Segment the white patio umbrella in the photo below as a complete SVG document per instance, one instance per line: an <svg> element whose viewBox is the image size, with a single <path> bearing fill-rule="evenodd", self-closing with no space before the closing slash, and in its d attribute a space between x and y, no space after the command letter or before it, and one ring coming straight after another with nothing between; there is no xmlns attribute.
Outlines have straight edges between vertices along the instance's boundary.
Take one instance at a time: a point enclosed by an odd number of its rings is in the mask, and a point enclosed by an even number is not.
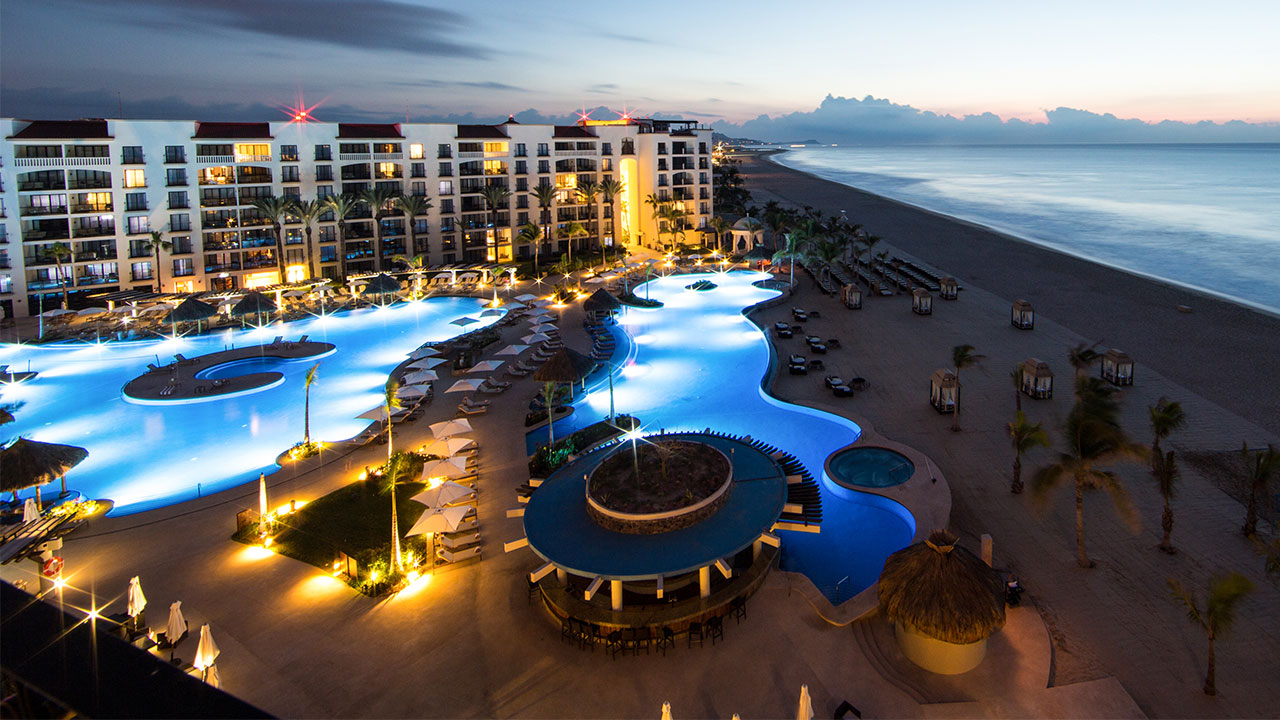
<svg viewBox="0 0 1280 720"><path fill-rule="evenodd" d="M405 535L412 536L430 533L454 532L466 516L471 513L474 509L468 506L449 506L445 507L428 508Z"/></svg>
<svg viewBox="0 0 1280 720"><path fill-rule="evenodd" d="M451 481L446 481L435 487L429 488L415 495L411 499L430 508L436 508L448 506L468 498L474 498L475 490Z"/></svg>
<svg viewBox="0 0 1280 720"><path fill-rule="evenodd" d="M34 497L29 497L25 499L23 507L23 524L31 522L40 518L41 513Z"/></svg>
<svg viewBox="0 0 1280 720"><path fill-rule="evenodd" d="M671 706L669 702L663 702L661 710L661 720L673 720L671 709Z"/></svg>
<svg viewBox="0 0 1280 720"><path fill-rule="evenodd" d="M402 378L402 382L407 385L413 385L438 380L438 375L435 371L429 370L420 370L407 374Z"/></svg>
<svg viewBox="0 0 1280 720"><path fill-rule="evenodd" d="M497 308L491 308L483 311L480 314L481 317L489 317L502 315L506 312Z"/></svg>
<svg viewBox="0 0 1280 720"><path fill-rule="evenodd" d="M75 312L79 316L88 316L109 313L108 309L104 307L88 307Z"/></svg>
<svg viewBox="0 0 1280 720"><path fill-rule="evenodd" d="M447 458L455 455L462 450L474 444L474 440L467 438L463 438L454 436L435 440L423 447L422 452L429 455L434 455Z"/></svg>
<svg viewBox="0 0 1280 720"><path fill-rule="evenodd" d="M385 405L380 404L356 416L358 419L375 420L380 420L385 418Z"/></svg>
<svg viewBox="0 0 1280 720"><path fill-rule="evenodd" d="M537 307L542 308L555 304L552 300L546 299L538 299L540 300L535 300L532 304Z"/></svg>
<svg viewBox="0 0 1280 720"><path fill-rule="evenodd" d="M531 332L536 333L546 333L553 330L558 330L558 327L553 323L547 322L535 325L531 327Z"/></svg>
<svg viewBox="0 0 1280 720"><path fill-rule="evenodd" d="M441 351L431 347L424 346L417 349L410 353L409 357L415 360L419 360L436 357L442 354Z"/></svg>
<svg viewBox="0 0 1280 720"><path fill-rule="evenodd" d="M68 314L75 314L75 311L61 308L58 308L46 311L40 315L46 317L55 317Z"/></svg>
<svg viewBox="0 0 1280 720"><path fill-rule="evenodd" d="M534 295L526 293L518 296L513 299L519 302L526 303L538 300L538 297Z"/></svg>
<svg viewBox="0 0 1280 720"><path fill-rule="evenodd" d="M532 333L521 338L522 342L528 344L539 344L551 340L550 336L543 333Z"/></svg>
<svg viewBox="0 0 1280 720"><path fill-rule="evenodd" d="M434 437L439 438L447 437L461 433L473 431L472 427L467 419L463 418L461 419L447 420L431 424L429 427Z"/></svg>
<svg viewBox="0 0 1280 720"><path fill-rule="evenodd" d="M205 623L201 626L199 640L193 664L195 668L204 671L213 666L220 651L212 637L209 624Z"/></svg>
<svg viewBox="0 0 1280 720"><path fill-rule="evenodd" d="M495 356L514 356L518 355L529 347L527 344L512 344L495 353Z"/></svg>
<svg viewBox="0 0 1280 720"><path fill-rule="evenodd" d="M130 618L137 618L143 611L147 605L147 601L140 585L140 579L137 575L130 579L127 592L127 613Z"/></svg>
<svg viewBox="0 0 1280 720"><path fill-rule="evenodd" d="M797 713L797 720L811 720L814 716L814 712L810 695L807 684L802 684Z"/></svg>
<svg viewBox="0 0 1280 720"><path fill-rule="evenodd" d="M486 360L478 363L467 371L468 373L485 372L493 372L502 365L504 361L498 360Z"/></svg>
<svg viewBox="0 0 1280 720"><path fill-rule="evenodd" d="M456 325L464 327L470 324L473 324L479 322L477 319L465 316L460 318L453 320L450 324Z"/></svg>
<svg viewBox="0 0 1280 720"><path fill-rule="evenodd" d="M443 477L448 478L456 478L470 474L466 467L466 458L458 456L427 462L424 466L420 478L421 482L426 482L433 478Z"/></svg>
<svg viewBox="0 0 1280 720"><path fill-rule="evenodd" d="M420 387L415 385L407 385L400 388L396 394L398 398L405 399L416 399L424 396L428 393Z"/></svg>
<svg viewBox="0 0 1280 720"><path fill-rule="evenodd" d="M140 311L143 313L148 313L162 311L167 311L172 309L172 306L165 303L159 303L144 308Z"/></svg>
<svg viewBox="0 0 1280 720"><path fill-rule="evenodd" d="M298 298L306 296L308 293L305 291L298 289L283 292L283 296L289 298Z"/></svg>
<svg viewBox="0 0 1280 720"><path fill-rule="evenodd" d="M457 380L451 387L446 390L447 393L458 392L470 392L475 391L483 384L483 380L464 380Z"/></svg>
<svg viewBox="0 0 1280 720"><path fill-rule="evenodd" d="M418 360L406 366L407 369L414 370L430 370L438 366L447 362L445 358L434 357Z"/></svg>
<svg viewBox="0 0 1280 720"><path fill-rule="evenodd" d="M181 601L176 601L171 604L169 616L166 626L166 640L170 647L175 647L187 631L187 622L181 610Z"/></svg>

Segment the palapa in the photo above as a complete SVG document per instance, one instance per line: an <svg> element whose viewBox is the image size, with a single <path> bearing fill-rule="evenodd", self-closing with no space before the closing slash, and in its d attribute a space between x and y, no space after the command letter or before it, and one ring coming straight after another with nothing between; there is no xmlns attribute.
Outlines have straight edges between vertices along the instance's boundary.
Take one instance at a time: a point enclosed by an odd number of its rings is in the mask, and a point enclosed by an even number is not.
<svg viewBox="0 0 1280 720"><path fill-rule="evenodd" d="M170 322L194 322L204 320L217 314L217 308L194 298L188 298L170 312L166 320Z"/></svg>
<svg viewBox="0 0 1280 720"><path fill-rule="evenodd" d="M376 294L385 294L399 292L402 288L399 282L388 275L384 273L367 280L367 284L362 292Z"/></svg>
<svg viewBox="0 0 1280 720"><path fill-rule="evenodd" d="M935 530L926 541L909 546L890 555L879 578L879 607L888 619L934 639L955 644L968 644L981 641L1003 626L1005 619L1004 586L998 574L970 551L956 544L957 537L944 530Z"/></svg>
<svg viewBox="0 0 1280 720"><path fill-rule="evenodd" d="M241 300L234 305L230 311L231 315L236 316L270 314L277 310L277 305L272 299L257 291L251 291L243 296Z"/></svg>
<svg viewBox="0 0 1280 720"><path fill-rule="evenodd" d="M568 348L561 348L548 359L534 374L534 380L541 382L551 382L572 383L582 379L594 369L596 364L588 357Z"/></svg>
<svg viewBox="0 0 1280 720"><path fill-rule="evenodd" d="M62 476L85 459L89 453L86 449L75 446L29 440L25 438L20 438L0 452L0 492L14 492L48 483Z"/></svg>
<svg viewBox="0 0 1280 720"><path fill-rule="evenodd" d="M614 296L604 289L598 289L583 302L583 309L588 312L609 312L617 310L621 307L621 303Z"/></svg>

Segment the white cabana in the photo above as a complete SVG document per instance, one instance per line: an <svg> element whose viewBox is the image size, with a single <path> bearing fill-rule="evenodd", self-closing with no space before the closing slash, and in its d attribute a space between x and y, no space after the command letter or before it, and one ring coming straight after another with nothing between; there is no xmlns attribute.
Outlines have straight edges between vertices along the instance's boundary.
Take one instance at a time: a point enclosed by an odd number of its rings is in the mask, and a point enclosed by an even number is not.
<svg viewBox="0 0 1280 720"><path fill-rule="evenodd" d="M930 376L930 404L940 413L949 413L954 412L959 389L958 381L954 372L948 369L938 369Z"/></svg>

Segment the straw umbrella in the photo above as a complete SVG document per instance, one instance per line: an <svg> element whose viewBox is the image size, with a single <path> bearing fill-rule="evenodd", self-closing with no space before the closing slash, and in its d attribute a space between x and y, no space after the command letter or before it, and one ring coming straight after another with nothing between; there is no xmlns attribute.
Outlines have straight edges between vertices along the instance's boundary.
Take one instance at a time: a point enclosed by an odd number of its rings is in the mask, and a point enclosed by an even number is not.
<svg viewBox="0 0 1280 720"><path fill-rule="evenodd" d="M169 313L168 319L175 327L175 335L177 322L197 322L197 331L201 330L200 323L204 320L217 314L217 309L213 306L193 298L187 298Z"/></svg>
<svg viewBox="0 0 1280 720"><path fill-rule="evenodd" d="M942 674L958 674L977 666L985 654L986 639L1005 623L1004 584L996 572L970 551L956 544L956 536L944 530L935 530L926 541L914 544L889 556L879 579L879 605L886 618L896 625L899 644L908 657L925 669Z"/></svg>
<svg viewBox="0 0 1280 720"><path fill-rule="evenodd" d="M614 296L604 289L601 288L597 290L583 302L583 310L591 314L611 313L619 309L622 305Z"/></svg>
<svg viewBox="0 0 1280 720"><path fill-rule="evenodd" d="M579 374L580 363L576 363L568 348L562 348L552 355L534 374L534 379L544 383L544 397L547 403L549 443L554 446L554 411L555 403L553 398L555 386L561 383L567 383L571 385L586 374Z"/></svg>
<svg viewBox="0 0 1280 720"><path fill-rule="evenodd" d="M252 291L243 296L241 300L232 307L230 314L237 317L248 315L254 315L260 325L263 314L270 315L277 310L277 305L272 299L257 291Z"/></svg>
<svg viewBox="0 0 1280 720"><path fill-rule="evenodd" d="M368 280L363 292L371 294L376 294L380 296L399 292L401 288L400 282L384 273L376 276Z"/></svg>
<svg viewBox="0 0 1280 720"><path fill-rule="evenodd" d="M56 476L62 480L62 494L66 495L65 473L83 461L89 453L86 449L75 446L29 440L25 438L20 438L0 451L0 492L12 492L16 501L17 491L32 487L37 487L37 502L39 506L39 486L52 481Z"/></svg>

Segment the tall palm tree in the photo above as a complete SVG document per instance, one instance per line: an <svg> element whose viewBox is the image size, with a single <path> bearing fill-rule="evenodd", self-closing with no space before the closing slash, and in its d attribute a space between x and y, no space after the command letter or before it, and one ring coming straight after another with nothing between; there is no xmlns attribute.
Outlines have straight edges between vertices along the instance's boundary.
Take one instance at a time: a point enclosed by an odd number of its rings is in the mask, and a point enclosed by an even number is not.
<svg viewBox="0 0 1280 720"><path fill-rule="evenodd" d="M153 230L149 232L150 239L142 242L144 250L155 257L156 288L158 292L163 292L162 271L162 263L161 256L162 252L170 252L172 249L172 243L164 238L162 232Z"/></svg>
<svg viewBox="0 0 1280 720"><path fill-rule="evenodd" d="M789 284L794 289L794 265L796 260L802 258L806 251L808 239L803 228L797 227L785 235L785 243L783 247L775 251L772 261L776 263L788 260L790 269Z"/></svg>
<svg viewBox="0 0 1280 720"><path fill-rule="evenodd" d="M345 229L346 219L355 208L358 201L350 195L344 194L340 195L332 195L324 198L323 205L326 210L332 212L336 221L338 246L337 251L339 259L339 283L344 283L347 275L347 251L345 245Z"/></svg>
<svg viewBox="0 0 1280 720"><path fill-rule="evenodd" d="M1163 535L1160 549L1170 555L1177 551L1171 544L1171 534L1174 523L1174 516L1170 504L1176 493L1176 485L1179 475L1176 463L1175 452L1171 450L1163 455L1153 449L1152 456L1152 474L1156 481L1163 500L1162 525Z"/></svg>
<svg viewBox="0 0 1280 720"><path fill-rule="evenodd" d="M393 257L393 262L402 264L414 276L414 282L412 294L413 299L417 299L421 293L421 282L422 276L427 268L426 259L424 255L419 254L412 257L408 257L404 255L397 255Z"/></svg>
<svg viewBox="0 0 1280 720"><path fill-rule="evenodd" d="M657 229L658 241L658 246L663 246L662 239L663 230L661 221L663 219L666 207L671 201L665 200L657 194L651 193L646 196L645 203L650 206L650 210L653 221Z"/></svg>
<svg viewBox="0 0 1280 720"><path fill-rule="evenodd" d="M388 470L387 475L390 486L392 508L391 517L392 539L392 557L395 569L399 571L403 571L396 504L396 487L398 476L393 461L393 451L391 413L401 406L397 393L400 386L399 380L389 380L384 389L384 402L385 406L388 439Z"/></svg>
<svg viewBox="0 0 1280 720"><path fill-rule="evenodd" d="M600 191L599 184L592 180L587 180L577 186L576 190L579 200L584 204L588 206L591 217L587 225L589 232L595 237L597 245L599 241L598 202Z"/></svg>
<svg viewBox="0 0 1280 720"><path fill-rule="evenodd" d="M539 205L540 215L543 225L543 240L534 245L534 265L535 275L537 275L539 247L543 241L550 242L550 223L557 195L557 190L555 186L543 179L531 190Z"/></svg>
<svg viewBox="0 0 1280 720"><path fill-rule="evenodd" d="M1242 445L1241 458L1245 471L1246 488L1249 494L1246 517L1242 530L1245 537L1252 537L1256 534L1258 497L1264 493L1267 486L1280 470L1280 455L1272 444L1268 444L1266 451L1251 451L1246 443Z"/></svg>
<svg viewBox="0 0 1280 720"><path fill-rule="evenodd" d="M313 226L320 216L326 212L326 208L322 203L312 200L294 200L292 214L300 218L303 225L306 239L306 253L308 268L308 278L317 278L313 240Z"/></svg>
<svg viewBox="0 0 1280 720"><path fill-rule="evenodd" d="M1085 374L1090 366L1102 357L1096 350L1098 343L1087 345L1082 342L1068 349L1068 361L1074 370L1078 388L1080 387L1079 381Z"/></svg>
<svg viewBox="0 0 1280 720"><path fill-rule="evenodd" d="M509 204L509 199L512 193L505 185L486 185L481 192L489 212L493 236L492 261L498 262L498 237L497 214L499 209L506 209Z"/></svg>
<svg viewBox="0 0 1280 720"><path fill-rule="evenodd" d="M1145 447L1130 440L1118 423L1118 405L1112 396L1114 389L1105 385L1100 378L1082 378L1077 382L1076 401L1066 420L1063 435L1067 450L1059 453L1054 463L1037 471L1033 479L1033 489L1042 497L1065 477L1074 480L1075 496L1076 551L1078 565L1083 568L1094 567L1085 550L1083 515L1084 494L1086 490L1106 489L1117 509L1126 520L1136 523L1136 516L1123 487L1114 473L1101 467L1115 462L1144 459L1148 454Z"/></svg>
<svg viewBox="0 0 1280 720"><path fill-rule="evenodd" d="M532 245L534 252L534 267L536 268L538 264L538 246L540 245L542 236L542 231L535 223L527 223L520 227L515 238L519 243Z"/></svg>
<svg viewBox="0 0 1280 720"><path fill-rule="evenodd" d="M304 377L304 390L305 394L304 407L304 447L309 449L312 445L310 436L309 425L309 395L312 384L316 381L320 363L318 362L308 370Z"/></svg>
<svg viewBox="0 0 1280 720"><path fill-rule="evenodd" d="M960 370L975 365L986 356L973 353L974 346L967 344L952 347L952 363L955 369L956 383L956 396L953 415L952 431L959 431L960 402L962 391L962 386L960 380Z"/></svg>
<svg viewBox="0 0 1280 720"><path fill-rule="evenodd" d="M1020 362L1014 366L1010 373L1011 380L1015 391L1015 406L1016 412L1022 412L1021 397L1021 383L1023 370L1025 364Z"/></svg>
<svg viewBox="0 0 1280 720"><path fill-rule="evenodd" d="M1200 626L1206 632L1209 643L1208 664L1205 683L1203 689L1204 693L1211 696L1216 695L1215 660L1215 641L1218 636L1225 636L1233 622L1237 603L1254 590L1254 584L1238 572L1233 572L1229 575L1214 577L1210 582L1204 606L1175 580L1170 577L1167 581L1174 598L1185 606L1190 621Z"/></svg>
<svg viewBox="0 0 1280 720"><path fill-rule="evenodd" d="M831 277L833 268L836 262L844 253L844 247L841 242L828 236L819 238L811 244L810 257L820 264L820 274Z"/></svg>
<svg viewBox="0 0 1280 720"><path fill-rule="evenodd" d="M286 273L283 228L284 221L293 213L293 202L291 198L275 196L268 196L255 199L252 204L270 223L273 231L275 248L276 262L279 275L279 283L283 284L287 282Z"/></svg>
<svg viewBox="0 0 1280 720"><path fill-rule="evenodd" d="M49 246L46 251L55 263L57 276L59 280L62 292L61 309L67 309L68 301L67 279L63 269L63 263L67 261L74 262L74 253L71 247L61 242L56 242Z"/></svg>
<svg viewBox="0 0 1280 720"><path fill-rule="evenodd" d="M392 566L396 572L403 573L404 567L398 525L398 516L396 490L397 486L413 478L413 463L410 453L400 451L389 458L385 475L392 502L391 522L392 536Z"/></svg>
<svg viewBox="0 0 1280 720"><path fill-rule="evenodd" d="M791 212L780 207L776 201L769 201L765 206L765 212L763 216L764 224L770 229L773 239L773 246L775 250L779 250L779 235L789 229L793 219Z"/></svg>
<svg viewBox="0 0 1280 720"><path fill-rule="evenodd" d="M374 237L375 271L383 272L383 261L384 249L382 245L382 233L381 220L386 214L388 204L394 200L396 194L382 188L364 188L358 195L358 199L369 207L373 221Z"/></svg>
<svg viewBox="0 0 1280 720"><path fill-rule="evenodd" d="M1185 424L1186 416L1179 402L1173 401L1162 396L1154 406L1148 406L1150 424L1153 434L1153 441L1151 447L1153 464L1161 452L1160 442Z"/></svg>
<svg viewBox="0 0 1280 720"><path fill-rule="evenodd" d="M559 231L559 236L568 240L567 246L568 250L566 267L572 267L572 251L575 239L588 236L590 234L581 223L575 221L570 223Z"/></svg>
<svg viewBox="0 0 1280 720"><path fill-rule="evenodd" d="M679 245L683 244L685 233L685 219L689 213L684 209L674 203L667 203L662 212L663 219L667 220L670 224L673 241L673 245Z"/></svg>
<svg viewBox="0 0 1280 720"><path fill-rule="evenodd" d="M1013 466L1013 475L1010 489L1012 493L1019 494L1023 491L1024 487L1021 477L1022 464L1021 459L1023 455L1036 447L1050 447L1050 442L1048 436L1040 423L1030 423L1022 411L1018 410L1014 420L1008 424L1008 429L1015 455Z"/></svg>
<svg viewBox="0 0 1280 720"><path fill-rule="evenodd" d="M616 249L620 244L620 239L617 234L617 219L614 210L614 200L625 190L625 186L621 181L614 178L610 178L598 183L598 189L609 209L611 242Z"/></svg>
<svg viewBox="0 0 1280 720"><path fill-rule="evenodd" d="M425 255L429 252L425 247L420 250L416 244L416 233L415 228L416 218L426 214L432 206L432 200L424 196L418 195L408 195L400 194L395 199L396 204L403 212L406 218L406 227L409 241L408 250L409 254L416 256Z"/></svg>
<svg viewBox="0 0 1280 720"><path fill-rule="evenodd" d="M716 241L716 249L718 252L723 251L723 235L730 230L731 226L726 219L720 216L714 216L709 224L715 233Z"/></svg>

